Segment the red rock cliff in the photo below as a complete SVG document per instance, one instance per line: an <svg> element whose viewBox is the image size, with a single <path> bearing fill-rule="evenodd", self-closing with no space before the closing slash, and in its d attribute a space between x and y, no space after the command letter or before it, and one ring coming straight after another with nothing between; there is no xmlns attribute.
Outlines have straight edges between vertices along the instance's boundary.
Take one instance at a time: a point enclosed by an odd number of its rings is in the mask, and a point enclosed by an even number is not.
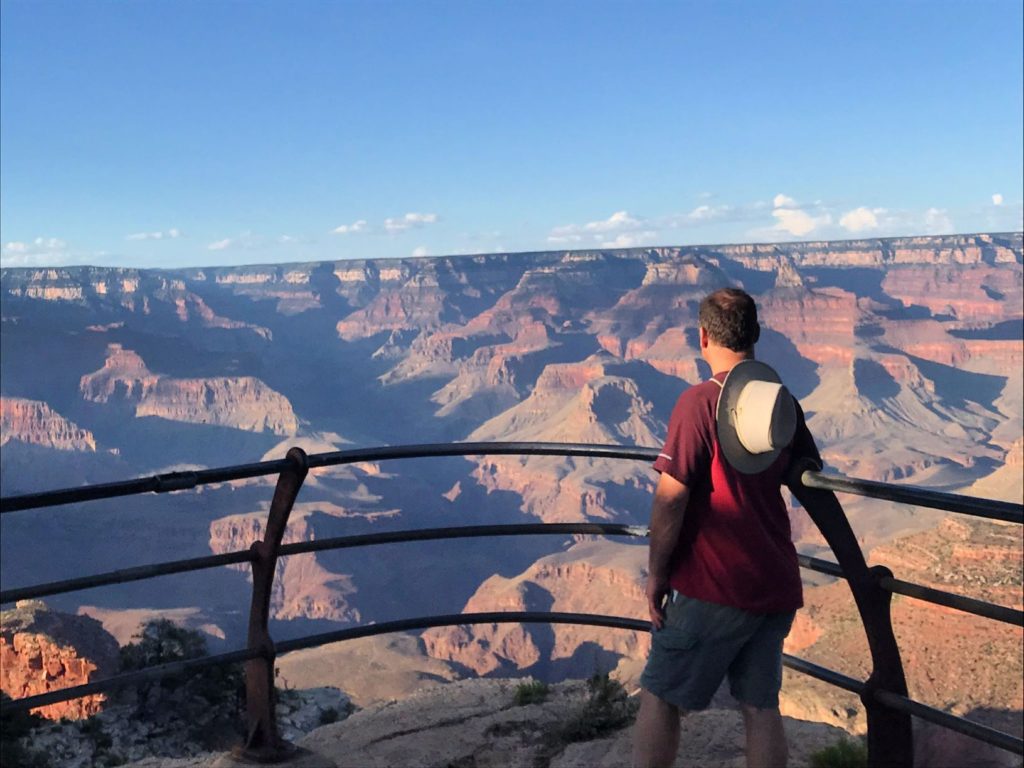
<svg viewBox="0 0 1024 768"><path fill-rule="evenodd" d="M95 619L51 611L41 601L20 601L14 609L0 613L0 688L14 699L84 684L116 673L118 662L118 643ZM101 711L106 696L99 694L38 708L38 714L55 721L61 718L82 719Z"/></svg>

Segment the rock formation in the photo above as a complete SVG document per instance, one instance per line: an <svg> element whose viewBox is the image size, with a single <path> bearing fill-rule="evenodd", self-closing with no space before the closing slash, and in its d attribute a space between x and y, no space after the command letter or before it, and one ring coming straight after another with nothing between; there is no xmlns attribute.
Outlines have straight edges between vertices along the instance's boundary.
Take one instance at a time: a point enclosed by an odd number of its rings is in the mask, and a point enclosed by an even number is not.
<svg viewBox="0 0 1024 768"><path fill-rule="evenodd" d="M85 400L102 403L114 400L133 404L136 417L155 416L174 421L224 426L256 432L269 431L281 435L295 434L297 427L297 419L288 400L255 377L216 377L201 379L175 379L150 372L138 354L117 344L110 344L103 368L80 378L80 389Z"/></svg>
<svg viewBox="0 0 1024 768"><path fill-rule="evenodd" d="M0 612L0 689L13 698L21 698L83 684L115 674L118 664L118 644L95 619L52 611L42 601L19 601L15 608ZM101 693L38 708L38 714L51 720L85 718L100 712L107 697Z"/></svg>
<svg viewBox="0 0 1024 768"><path fill-rule="evenodd" d="M64 451L96 451L96 441L93 434L61 416L50 408L46 403L22 398L0 397L0 446L14 440L28 444L32 444Z"/></svg>

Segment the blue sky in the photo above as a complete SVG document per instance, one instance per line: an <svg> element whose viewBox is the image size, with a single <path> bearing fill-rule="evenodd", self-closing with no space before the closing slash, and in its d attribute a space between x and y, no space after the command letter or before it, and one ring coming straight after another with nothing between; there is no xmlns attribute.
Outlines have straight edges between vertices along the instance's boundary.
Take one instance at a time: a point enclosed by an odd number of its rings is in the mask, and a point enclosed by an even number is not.
<svg viewBox="0 0 1024 768"><path fill-rule="evenodd" d="M263 2L3 0L0 9L0 236L4 266L99 264L166 267L572 248L770 241L1019 230L1024 208L1024 21L1020 0L889 2L814 0L807 2L336 2L305 0Z"/></svg>

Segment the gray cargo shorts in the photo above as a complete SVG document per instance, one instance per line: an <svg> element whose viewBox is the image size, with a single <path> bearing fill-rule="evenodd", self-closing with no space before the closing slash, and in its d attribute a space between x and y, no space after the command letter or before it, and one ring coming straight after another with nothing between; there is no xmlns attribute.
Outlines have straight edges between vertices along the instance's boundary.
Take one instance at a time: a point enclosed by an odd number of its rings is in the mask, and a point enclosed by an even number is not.
<svg viewBox="0 0 1024 768"><path fill-rule="evenodd" d="M777 707L782 678L782 647L794 621L795 611L770 614L758 614L727 606L710 603L681 595L674 591L666 606L666 618L662 629L652 631L652 648L640 681L642 687L667 702L683 710L692 711L706 709L724 678L728 675L731 695L741 703L760 709Z"/></svg>

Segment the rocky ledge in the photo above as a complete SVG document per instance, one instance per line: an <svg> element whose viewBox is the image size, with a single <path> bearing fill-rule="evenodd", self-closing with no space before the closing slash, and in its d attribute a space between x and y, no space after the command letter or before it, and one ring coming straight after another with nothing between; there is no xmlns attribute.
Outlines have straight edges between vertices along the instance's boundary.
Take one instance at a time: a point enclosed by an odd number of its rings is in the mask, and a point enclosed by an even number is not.
<svg viewBox="0 0 1024 768"><path fill-rule="evenodd" d="M342 721L316 729L294 742L309 752L293 765L332 767L429 766L471 768L489 766L565 768L628 766L631 762L631 723L635 702L612 684L612 695L595 705L607 691L583 681L571 681L547 687L521 680L474 679L423 690L402 701L387 703L361 710ZM729 767L743 764L743 729L740 711L732 709L710 709L683 719L681 752L675 766ZM809 765L811 755L847 737L844 731L831 726L785 718L792 767ZM198 756L182 760L147 760L133 764L133 768L179 768L230 764L229 759ZM533 689L535 695L523 696L523 689Z"/></svg>

